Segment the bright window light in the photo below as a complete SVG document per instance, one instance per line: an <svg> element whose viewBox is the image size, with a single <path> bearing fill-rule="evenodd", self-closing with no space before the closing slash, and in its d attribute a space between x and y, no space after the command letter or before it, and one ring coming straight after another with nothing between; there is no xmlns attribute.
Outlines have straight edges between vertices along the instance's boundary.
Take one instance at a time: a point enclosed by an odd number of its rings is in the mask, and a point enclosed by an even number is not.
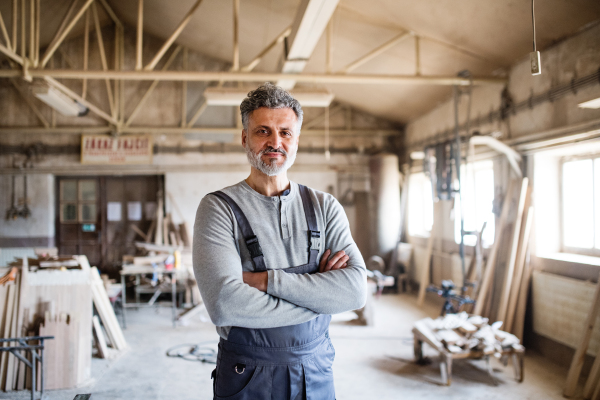
<svg viewBox="0 0 600 400"><path fill-rule="evenodd" d="M432 228L433 218L433 201L431 181L424 173L410 173L408 192L408 233L412 236L429 236Z"/></svg>
<svg viewBox="0 0 600 400"><path fill-rule="evenodd" d="M563 229L563 246L568 247L591 249L594 247L594 192L598 193L598 178L594 179L594 170L600 171L598 164L600 159L596 159L594 163L592 159L579 160L564 162L562 170ZM596 248L600 244L596 238ZM596 164L595 169L593 164Z"/></svg>
<svg viewBox="0 0 600 400"><path fill-rule="evenodd" d="M494 174L492 161L482 161L479 162L461 166L461 181L463 186L461 195L464 203L464 227L465 231L476 231L480 230L484 222L488 222L482 236L483 247L489 247L494 242L495 230L495 218L493 213L494 187ZM460 213L460 200L458 196L455 199L455 206L454 210L455 220L455 241L457 244L461 242L460 230L461 226ZM474 246L476 243L476 236L472 235L468 235L463 239L466 245Z"/></svg>

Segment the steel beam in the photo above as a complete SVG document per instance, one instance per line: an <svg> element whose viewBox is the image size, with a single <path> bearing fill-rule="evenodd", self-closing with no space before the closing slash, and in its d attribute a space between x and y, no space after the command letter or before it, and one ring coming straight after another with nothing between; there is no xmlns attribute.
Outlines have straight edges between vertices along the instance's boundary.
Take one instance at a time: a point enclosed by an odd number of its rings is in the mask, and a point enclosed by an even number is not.
<svg viewBox="0 0 600 400"><path fill-rule="evenodd" d="M88 70L44 69L46 70L33 69L28 71L33 78L41 78L48 77L64 79L114 79L135 81L148 80L187 81L220 81L259 82L283 80L294 80L300 82L345 84L383 84L390 85L423 84L447 86L452 85L469 86L472 80L454 76L401 75L343 74L297 74L242 72L212 71L116 71ZM508 79L497 77L473 77L472 81L474 85L505 84ZM18 77L23 73L17 70L0 69L0 78Z"/></svg>
<svg viewBox="0 0 600 400"><path fill-rule="evenodd" d="M109 126L66 126L45 128L43 127L18 127L0 127L0 134L99 134L112 134L116 133L121 134L173 134L178 135L188 133L205 133L229 135L234 134L241 134L241 129L237 127L185 127L185 128L170 126L165 127L157 126L147 126L125 127L118 128ZM398 135L402 132L398 130L382 129L356 129L352 130L342 129L329 129L329 135L337 137L370 137L368 138L394 136ZM301 136L322 137L325 135L325 129L308 129L302 131Z"/></svg>
<svg viewBox="0 0 600 400"><path fill-rule="evenodd" d="M58 47L79 20L83 14L93 2L95 0L87 0L85 4L81 8L78 13L74 16L72 20L60 34L57 38L55 42L47 49L41 62L42 69L47 63Z"/></svg>
<svg viewBox="0 0 600 400"><path fill-rule="evenodd" d="M135 69L140 71L143 67L142 55L143 37L143 8L144 0L138 0L138 16L137 23L136 58L136 65Z"/></svg>
<svg viewBox="0 0 600 400"><path fill-rule="evenodd" d="M346 73L351 71L355 69L379 55L395 45L409 36L413 35L413 33L409 31L410 32L404 32L396 36L387 42L381 45L365 55L356 60L340 70L338 73Z"/></svg>
<svg viewBox="0 0 600 400"><path fill-rule="evenodd" d="M281 33L268 45L249 63L245 66L241 68L241 72L249 72L253 70L260 62L265 55L272 49L277 45L281 43L286 37L290 35L291 31L291 25Z"/></svg>
<svg viewBox="0 0 600 400"><path fill-rule="evenodd" d="M91 111L105 120L118 126L118 121L88 101L87 101L67 87L51 77L45 77L45 79L48 83L64 93L65 94L75 100L87 107Z"/></svg>
<svg viewBox="0 0 600 400"><path fill-rule="evenodd" d="M175 30L171 35L166 41L149 64L143 70L149 71L153 70L168 49L172 44L178 37L190 21L194 13L198 8L202 2L202 0L197 0L193 7L191 8Z"/></svg>

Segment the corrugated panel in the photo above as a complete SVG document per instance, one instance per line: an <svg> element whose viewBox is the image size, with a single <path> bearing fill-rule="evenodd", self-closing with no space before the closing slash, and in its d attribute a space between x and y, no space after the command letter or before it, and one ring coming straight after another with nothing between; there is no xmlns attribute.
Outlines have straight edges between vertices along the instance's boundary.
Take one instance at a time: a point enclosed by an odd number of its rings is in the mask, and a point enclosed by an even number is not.
<svg viewBox="0 0 600 400"><path fill-rule="evenodd" d="M36 254L35 253L34 248L23 247L19 248L0 248L0 267L6 266L17 258L23 258L27 257L36 258Z"/></svg>
<svg viewBox="0 0 600 400"><path fill-rule="evenodd" d="M532 284L533 296L533 330L539 334L576 349L581 337L587 316L590 310L595 288L593 283L542 272L534 271ZM600 346L600 317L595 324L587 354L596 355Z"/></svg>

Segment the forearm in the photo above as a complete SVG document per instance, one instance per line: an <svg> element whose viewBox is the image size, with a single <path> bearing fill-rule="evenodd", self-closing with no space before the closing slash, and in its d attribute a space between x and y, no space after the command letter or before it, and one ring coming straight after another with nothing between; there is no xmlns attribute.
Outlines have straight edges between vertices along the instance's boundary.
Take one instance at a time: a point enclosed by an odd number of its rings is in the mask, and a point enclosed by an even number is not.
<svg viewBox="0 0 600 400"><path fill-rule="evenodd" d="M213 323L218 326L237 326L251 328L268 328L303 323L318 316L314 312L279 298L269 295L247 285L243 281L242 262L236 246L233 217L227 207L210 196L202 200L199 207L194 228L193 255L194 271L203 300Z"/></svg>
<svg viewBox="0 0 600 400"><path fill-rule="evenodd" d="M350 265L346 268L322 273L308 274L289 274L281 270L273 270L268 272L269 276L267 293L296 305L313 311L319 314L335 314L356 309L362 308L366 300L366 273L363 265Z"/></svg>
<svg viewBox="0 0 600 400"><path fill-rule="evenodd" d="M234 279L227 282L217 282L209 280L199 281L199 286L202 297L212 322L218 326L236 326L248 328L268 328L298 324L311 320L317 316L315 312L287 301L262 292L249 286L238 279Z"/></svg>

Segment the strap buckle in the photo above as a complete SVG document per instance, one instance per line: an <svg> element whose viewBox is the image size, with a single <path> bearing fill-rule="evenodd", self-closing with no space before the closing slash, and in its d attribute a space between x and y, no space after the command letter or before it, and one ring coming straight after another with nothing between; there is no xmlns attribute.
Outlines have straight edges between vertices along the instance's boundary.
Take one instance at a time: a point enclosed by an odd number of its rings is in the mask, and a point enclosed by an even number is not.
<svg viewBox="0 0 600 400"><path fill-rule="evenodd" d="M320 250L321 245L320 238L320 231L315 231L309 230L308 232L309 246L309 252L313 249Z"/></svg>
<svg viewBox="0 0 600 400"><path fill-rule="evenodd" d="M253 236L249 238L246 242L247 247L250 252L251 256L253 259L257 257L263 256L262 248L261 247L256 236Z"/></svg>

